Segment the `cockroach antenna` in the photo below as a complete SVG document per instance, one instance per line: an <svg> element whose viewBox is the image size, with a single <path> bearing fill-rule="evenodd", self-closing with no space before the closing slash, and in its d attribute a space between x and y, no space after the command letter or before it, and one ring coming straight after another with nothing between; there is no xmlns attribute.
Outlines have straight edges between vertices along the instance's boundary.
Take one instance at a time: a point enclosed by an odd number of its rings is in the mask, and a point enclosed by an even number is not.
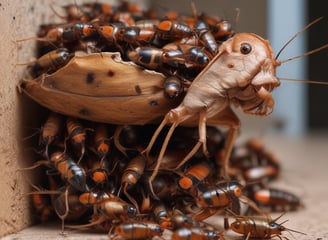
<svg viewBox="0 0 328 240"><path fill-rule="evenodd" d="M323 17L319 17L307 25L293 36L292 37L290 40L288 40L280 50L276 56L275 59L276 61L280 55L285 48L297 37L306 30L318 22L323 19ZM279 61L277 61L279 64L280 65L287 62L316 53L325 49L328 48L328 44L324 44L324 45L304 53L303 54L292 57ZM298 79L284 78L278 78L279 80L296 82L300 82L313 84L324 85L328 85L328 82L322 81L302 80Z"/></svg>
<svg viewBox="0 0 328 240"><path fill-rule="evenodd" d="M289 221L288 219L278 224L281 229L281 230L289 232L289 233L292 237L296 239L292 234L293 233L291 232L300 234L304 235L308 235L306 233L295 230L288 228L287 228L282 225ZM278 220L283 216L284 216L286 212L283 212L283 213L273 220L272 221L272 222L276 222Z"/></svg>
<svg viewBox="0 0 328 240"><path fill-rule="evenodd" d="M283 46L277 54L275 58L276 61L280 55L285 48L296 38L302 33L318 22L324 18L322 17L320 17L311 22L302 29L299 31L288 40Z"/></svg>

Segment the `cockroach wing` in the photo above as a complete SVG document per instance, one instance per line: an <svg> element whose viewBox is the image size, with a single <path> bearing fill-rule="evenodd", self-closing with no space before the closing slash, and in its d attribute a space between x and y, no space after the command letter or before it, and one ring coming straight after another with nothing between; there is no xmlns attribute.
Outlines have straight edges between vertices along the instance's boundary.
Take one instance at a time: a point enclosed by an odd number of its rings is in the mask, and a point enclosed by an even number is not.
<svg viewBox="0 0 328 240"><path fill-rule="evenodd" d="M19 87L28 96L41 105L55 112L70 116L93 121L115 124L133 124L142 125L148 123L156 122L170 110L178 105L184 96L174 99L169 99L164 96L163 89L165 78L162 74L145 70L131 63L123 62L117 53L108 53L104 52L100 54L91 54L83 56L76 56L66 65L52 74L44 74L33 80L22 80Z"/></svg>

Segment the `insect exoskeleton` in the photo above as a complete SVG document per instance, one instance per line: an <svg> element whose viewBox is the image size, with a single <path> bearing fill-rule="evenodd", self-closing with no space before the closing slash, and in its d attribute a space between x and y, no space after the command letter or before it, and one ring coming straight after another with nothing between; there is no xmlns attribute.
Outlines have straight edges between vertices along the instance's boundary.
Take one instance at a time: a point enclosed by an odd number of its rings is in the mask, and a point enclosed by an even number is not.
<svg viewBox="0 0 328 240"><path fill-rule="evenodd" d="M114 231L114 235L119 236L125 239L153 239L151 238L157 236L161 237L164 230L163 229L160 225L154 223L148 222L139 222L141 223L135 222L125 222L115 227Z"/></svg>
<svg viewBox="0 0 328 240"><path fill-rule="evenodd" d="M271 217L255 216L235 216L235 220L230 226L233 231L237 233L242 234L248 239L252 238L261 239L270 239L274 237L282 238L281 236L283 231L287 231L294 232L305 235L304 233L287 228L282 225L284 222L280 224L276 222L282 215L281 215L274 219L269 218Z"/></svg>
<svg viewBox="0 0 328 240"><path fill-rule="evenodd" d="M53 74L47 75L43 75L33 80L21 80L20 89L37 102L47 108L66 115L93 121L122 125L142 125L157 122L167 112L178 105L183 97L183 93L178 98L170 99L164 96L163 92L165 77L163 74L152 71L145 70L132 63L123 62L118 53L103 52L100 54L97 53L85 55L77 55L66 65Z"/></svg>
<svg viewBox="0 0 328 240"><path fill-rule="evenodd" d="M67 180L75 189L82 191L87 191L88 187L86 183L86 175L84 169L79 166L75 162L69 155L64 152L57 151L53 153L52 153L50 157L50 160L55 167L61 175L63 179Z"/></svg>

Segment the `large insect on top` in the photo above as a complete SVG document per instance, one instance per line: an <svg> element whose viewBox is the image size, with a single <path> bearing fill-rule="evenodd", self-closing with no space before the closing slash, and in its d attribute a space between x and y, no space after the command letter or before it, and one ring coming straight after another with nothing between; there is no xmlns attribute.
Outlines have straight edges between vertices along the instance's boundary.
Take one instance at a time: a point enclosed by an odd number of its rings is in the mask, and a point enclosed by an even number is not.
<svg viewBox="0 0 328 240"><path fill-rule="evenodd" d="M240 125L239 120L230 107L230 102L240 107L247 113L262 115L266 115L271 113L274 105L274 100L270 93L276 87L280 85L280 83L276 76L276 68L280 63L274 59L273 52L268 41L252 33L240 33L229 39L222 44L217 55L213 59L202 71L195 79L190 86L186 95L179 106L169 111L155 132L149 144L144 152L148 155L156 139L165 125L172 124L168 132L164 141L157 160L157 164L152 175L149 180L151 190L152 181L155 179L167 146L175 128L180 124L194 126L198 119L199 135L199 139L194 147L182 161L179 165L180 167L193 156L202 145L205 156L208 155L206 147L206 124L213 125L225 125L230 127L225 148L225 153L222 160L223 164L223 174L227 175L229 159L235 138Z"/></svg>

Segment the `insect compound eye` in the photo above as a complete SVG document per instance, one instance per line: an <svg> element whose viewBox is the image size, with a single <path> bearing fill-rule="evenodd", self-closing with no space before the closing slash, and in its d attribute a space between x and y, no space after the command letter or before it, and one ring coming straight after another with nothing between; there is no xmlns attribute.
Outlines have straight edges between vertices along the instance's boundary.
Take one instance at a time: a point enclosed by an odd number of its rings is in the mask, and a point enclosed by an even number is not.
<svg viewBox="0 0 328 240"><path fill-rule="evenodd" d="M240 51L241 53L246 55L247 54L251 52L252 48L252 46L248 43L242 43L240 49Z"/></svg>

